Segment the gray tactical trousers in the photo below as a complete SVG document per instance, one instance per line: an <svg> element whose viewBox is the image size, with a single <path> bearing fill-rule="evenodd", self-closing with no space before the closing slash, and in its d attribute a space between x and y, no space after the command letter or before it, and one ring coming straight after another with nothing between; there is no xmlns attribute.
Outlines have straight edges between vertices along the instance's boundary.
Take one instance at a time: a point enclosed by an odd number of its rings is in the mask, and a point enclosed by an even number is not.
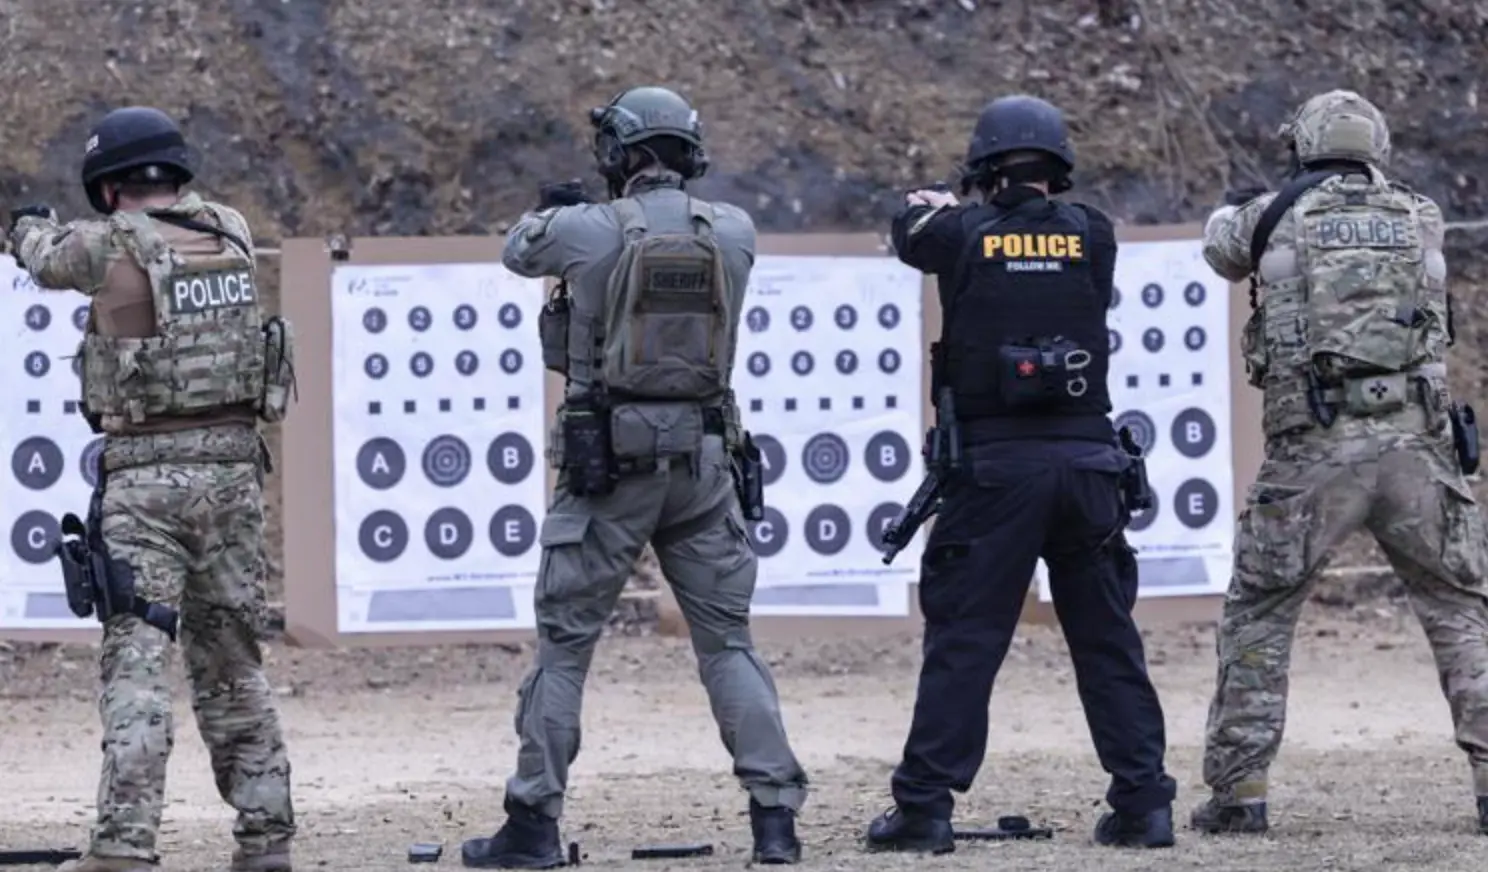
<svg viewBox="0 0 1488 872"><path fill-rule="evenodd" d="M516 724L520 745L516 774L507 783L508 798L554 818L561 816L568 772L580 748L582 691L597 642L645 544L650 541L687 622L699 669L723 743L734 759L734 774L761 806L799 809L805 801L807 776L789 746L776 688L768 668L755 652L749 628L749 612L757 575L757 559L750 546L721 437L707 436L699 458L679 458L656 474L622 478L613 494L598 499L573 497L560 485L541 529L542 560L535 592L538 638L536 663L520 688Z"/></svg>

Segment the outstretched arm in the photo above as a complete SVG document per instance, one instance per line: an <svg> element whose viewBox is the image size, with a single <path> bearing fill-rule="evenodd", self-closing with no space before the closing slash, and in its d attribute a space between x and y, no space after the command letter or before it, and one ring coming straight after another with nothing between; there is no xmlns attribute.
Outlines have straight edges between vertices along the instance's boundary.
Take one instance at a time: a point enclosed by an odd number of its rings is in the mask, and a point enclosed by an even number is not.
<svg viewBox="0 0 1488 872"><path fill-rule="evenodd" d="M38 286L52 290L75 290L91 297L101 289L107 272L107 252L111 229L107 223L96 221L74 221L64 226L49 218L28 215L19 218L10 234L17 259L30 274Z"/></svg>

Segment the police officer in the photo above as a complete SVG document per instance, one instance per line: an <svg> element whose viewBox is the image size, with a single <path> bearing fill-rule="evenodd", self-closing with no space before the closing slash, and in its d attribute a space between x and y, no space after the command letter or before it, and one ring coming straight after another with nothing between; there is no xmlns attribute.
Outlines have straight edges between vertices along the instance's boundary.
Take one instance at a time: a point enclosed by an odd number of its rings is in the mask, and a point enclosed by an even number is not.
<svg viewBox="0 0 1488 872"><path fill-rule="evenodd" d="M1102 767L1112 776L1107 798L1113 809L1096 824L1095 840L1102 845L1165 847L1174 844L1171 810L1176 784L1164 771L1164 715L1146 670L1142 642L1131 615L1138 588L1137 565L1122 533L1129 518L1123 490L1136 492L1132 458L1120 448L1109 419L1107 311L1111 303L1117 246L1111 221L1094 208L1050 200L1049 195L1069 190L1074 158L1061 112L1031 96L1010 96L988 103L979 118L968 150L961 194L977 189L982 201L959 206L953 194L934 190L913 191L893 221L892 238L902 262L938 277L945 328L931 355L940 427L960 429L961 469L950 471L939 515L925 547L919 591L925 622L924 659L910 734L891 783L895 806L872 822L866 836L869 851L953 852L952 793L968 790L986 755L990 691L1012 639L1038 559L1046 561L1056 611L1070 648L1079 692Z"/></svg>
<svg viewBox="0 0 1488 872"><path fill-rule="evenodd" d="M288 872L295 824L285 743L258 645L265 615L262 482L267 456L256 422L283 419L293 381L289 326L261 309L251 234L240 212L180 190L194 178L186 144L174 120L154 108L132 107L109 112L92 131L83 161L82 180L90 204L105 217L59 225L49 207L33 206L13 211L10 239L17 260L42 288L79 291L91 300L79 361L83 414L104 439L90 524L107 554L128 567L107 573L116 612L105 622L101 646L103 762L96 823L87 855L69 867L75 872L131 872L154 869L168 758L174 735L167 664L176 613L199 732L206 744L221 797L238 812L232 868L238 872Z"/></svg>
<svg viewBox="0 0 1488 872"><path fill-rule="evenodd" d="M684 189L708 167L697 113L680 95L661 87L637 87L592 111L594 155L612 200L604 204L587 203L577 185L546 186L539 209L523 216L508 232L503 263L517 275L558 277L564 284L539 318L546 366L567 376L567 386L552 440L558 484L540 533L543 556L535 596L539 640L535 665L519 689L517 770L505 789L506 822L493 837L465 841L462 861L475 868L549 868L564 865L558 831L569 769L579 750L581 692L597 642L643 547L650 541L688 623L699 670L737 777L748 792L756 863L793 864L801 857L793 819L805 798L807 777L789 746L771 673L752 645L748 616L758 570L736 490L756 504L759 490L735 484L757 480L757 455L743 437L730 385L740 313L754 255L756 233L750 216L733 205L695 200Z"/></svg>
<svg viewBox="0 0 1488 872"><path fill-rule="evenodd" d="M1266 832L1269 769L1280 748L1285 721L1290 654L1300 610L1335 548L1360 529L1373 536L1403 583L1429 641L1454 724L1456 745L1466 753L1476 798L1477 826L1488 834L1488 541L1480 509L1463 475L1478 468L1475 422L1449 398L1446 347L1452 342L1442 211L1436 203L1385 176L1391 149L1389 129L1380 110L1356 92L1337 90L1312 96L1283 126L1280 134L1292 154L1294 174L1280 190L1220 208L1205 223L1204 257L1217 273L1233 282L1253 276L1255 311L1241 334L1251 384L1262 389L1266 455L1237 525L1233 574L1217 638L1218 676L1206 732L1203 771L1212 794L1191 814L1192 827L1209 834Z"/></svg>

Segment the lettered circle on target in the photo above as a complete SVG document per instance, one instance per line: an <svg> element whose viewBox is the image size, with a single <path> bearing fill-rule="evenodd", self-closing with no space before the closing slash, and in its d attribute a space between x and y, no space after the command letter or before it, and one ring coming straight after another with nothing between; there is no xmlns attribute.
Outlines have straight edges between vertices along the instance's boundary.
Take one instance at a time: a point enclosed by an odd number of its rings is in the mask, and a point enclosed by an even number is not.
<svg viewBox="0 0 1488 872"><path fill-rule="evenodd" d="M425 449L422 458L422 467L426 476L433 484L443 487L451 487L458 484L466 478L470 471L472 463L472 456L469 448L464 441L453 435L443 435L433 438Z"/></svg>
<svg viewBox="0 0 1488 872"><path fill-rule="evenodd" d="M809 479L819 484L831 484L841 479L848 469L850 462L850 451L845 441L834 433L820 433L808 440L802 451L803 467Z"/></svg>

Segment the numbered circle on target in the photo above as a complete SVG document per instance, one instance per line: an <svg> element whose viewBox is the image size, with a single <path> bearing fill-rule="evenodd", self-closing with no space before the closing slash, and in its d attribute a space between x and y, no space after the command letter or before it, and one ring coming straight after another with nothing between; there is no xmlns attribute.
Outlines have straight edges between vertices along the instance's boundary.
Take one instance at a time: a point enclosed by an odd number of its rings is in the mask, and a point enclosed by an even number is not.
<svg viewBox="0 0 1488 872"><path fill-rule="evenodd" d="M463 304L455 308L453 315L453 319L457 328L463 331L472 329L478 322L478 313L474 306Z"/></svg>
<svg viewBox="0 0 1488 872"><path fill-rule="evenodd" d="M765 506L762 520L747 522L751 545L756 555L761 558L772 557L783 550L789 539L789 525L783 514L774 508Z"/></svg>
<svg viewBox="0 0 1488 872"><path fill-rule="evenodd" d="M513 349L506 349L499 355L499 364L502 371L509 375L515 374L522 368L523 358L519 350Z"/></svg>
<svg viewBox="0 0 1488 872"><path fill-rule="evenodd" d="M50 370L50 359L43 351L31 351L25 356L24 367L28 375L35 378L44 377Z"/></svg>
<svg viewBox="0 0 1488 872"><path fill-rule="evenodd" d="M373 353L368 356L364 363L364 372L370 378L377 380L386 376L389 370L388 360L385 356L379 353Z"/></svg>
<svg viewBox="0 0 1488 872"><path fill-rule="evenodd" d="M1133 440L1142 451L1144 456L1150 455L1156 443L1156 432L1155 423L1151 417L1138 410L1129 410L1119 414L1114 421L1114 427L1119 432L1123 427L1130 431Z"/></svg>
<svg viewBox="0 0 1488 872"><path fill-rule="evenodd" d="M814 370L814 359L810 352L803 350L793 353L791 360L791 365L792 369L797 375L804 376L808 375Z"/></svg>
<svg viewBox="0 0 1488 872"><path fill-rule="evenodd" d="M420 351L412 355L410 359L410 370L415 377L424 378L431 374L434 368L434 362L432 356L426 352Z"/></svg>
<svg viewBox="0 0 1488 872"><path fill-rule="evenodd" d="M418 332L422 332L427 331L432 324L432 315L429 309L423 306L416 306L409 311L408 318L409 327Z"/></svg>
<svg viewBox="0 0 1488 872"><path fill-rule="evenodd" d="M747 359L746 364L747 368L751 375L758 377L762 377L768 374L771 368L771 362L769 357L766 353L757 351L750 354Z"/></svg>
<svg viewBox="0 0 1488 872"><path fill-rule="evenodd" d="M865 528L865 532L871 545L880 552L884 552L888 550L883 538L886 531L903 510L903 505L892 502L878 504L870 513Z"/></svg>
<svg viewBox="0 0 1488 872"><path fill-rule="evenodd" d="M840 329L846 330L850 330L856 325L858 318L856 309L850 305L844 304L837 307L834 313L834 321Z"/></svg>
<svg viewBox="0 0 1488 872"><path fill-rule="evenodd" d="M802 451L802 463L807 476L814 482L821 484L831 484L841 479L848 470L850 463L850 452L847 443L835 433L820 433L811 437L806 443Z"/></svg>
<svg viewBox="0 0 1488 872"><path fill-rule="evenodd" d="M850 375L856 371L858 367L858 359L856 354L851 350L845 349L838 352L835 359L835 365L838 372L844 375Z"/></svg>
<svg viewBox="0 0 1488 872"><path fill-rule="evenodd" d="M880 325L885 329L893 329L898 326L900 319L900 312L897 306L893 304L885 304L879 309L877 317Z"/></svg>
<svg viewBox="0 0 1488 872"><path fill-rule="evenodd" d="M749 309L745 316L745 320L749 330L753 333L761 333L767 330L771 320L768 310L762 307L756 306Z"/></svg>
<svg viewBox="0 0 1488 872"><path fill-rule="evenodd" d="M784 473L787 463L787 456L784 448L780 442L772 436L761 434L752 434L752 439L761 456L761 480L764 485L770 485L777 481Z"/></svg>
<svg viewBox="0 0 1488 872"><path fill-rule="evenodd" d="M431 483L441 487L452 487L463 481L469 474L472 462L472 456L468 445L456 435L438 435L428 443L422 455L422 466L424 473Z"/></svg>
<svg viewBox="0 0 1488 872"><path fill-rule="evenodd" d="M46 306L39 304L33 304L27 308L23 316L25 325L33 331L43 331L50 325L52 316L50 311Z"/></svg>
<svg viewBox="0 0 1488 872"><path fill-rule="evenodd" d="M374 334L378 334L387 328L387 316L385 311L380 308L374 307L365 311L363 315L362 322L365 330L370 333Z"/></svg>
<svg viewBox="0 0 1488 872"><path fill-rule="evenodd" d="M85 482L90 489L96 487L99 467L105 441L101 436L89 442L80 454L79 461L79 472Z"/></svg>
<svg viewBox="0 0 1488 872"><path fill-rule="evenodd" d="M814 322L814 318L810 309L804 306L795 306L790 313L790 322L793 328L798 331L804 331L810 328Z"/></svg>
<svg viewBox="0 0 1488 872"><path fill-rule="evenodd" d="M498 321L504 327L511 329L518 327L522 319L522 315L520 307L513 303L507 303L502 305L498 311Z"/></svg>

